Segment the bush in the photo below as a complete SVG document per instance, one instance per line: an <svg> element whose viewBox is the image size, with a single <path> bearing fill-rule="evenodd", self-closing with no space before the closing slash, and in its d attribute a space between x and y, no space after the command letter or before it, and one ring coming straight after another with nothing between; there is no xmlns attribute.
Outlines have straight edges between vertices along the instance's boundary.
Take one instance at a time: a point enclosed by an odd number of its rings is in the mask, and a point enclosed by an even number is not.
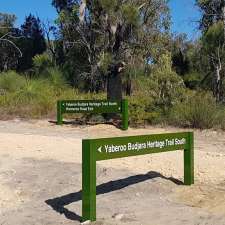
<svg viewBox="0 0 225 225"><path fill-rule="evenodd" d="M207 129L215 127L219 125L221 116L221 107L220 107L216 104L216 100L213 97L211 93L206 92L202 92L196 93L192 92L187 95L185 100L182 102L178 103L172 108L171 113L170 122L174 125L180 126L183 127L189 127L203 129Z"/></svg>
<svg viewBox="0 0 225 225"><path fill-rule="evenodd" d="M184 80L185 86L191 89L196 90L200 85L203 78L202 77L200 73L194 71L192 72L191 72L187 74L185 74L183 78Z"/></svg>
<svg viewBox="0 0 225 225"><path fill-rule="evenodd" d="M172 70L172 66L171 55L168 53L161 55L157 64L153 66L152 73L148 77L144 76L141 77L139 76L135 83L135 90L134 95L130 99L129 110L130 108L130 118L131 124L136 125L140 125L146 123L154 124L159 123L165 122L166 119L171 107L175 105L183 99L185 91L183 80Z"/></svg>
<svg viewBox="0 0 225 225"><path fill-rule="evenodd" d="M161 120L161 115L162 117L160 110L157 110L157 108L155 108L154 100L145 93L141 92L140 92L138 93L137 93L133 96L129 98L129 114L130 124L134 126L136 126L145 125L146 123L151 124L155 123L157 121Z"/></svg>
<svg viewBox="0 0 225 225"><path fill-rule="evenodd" d="M46 96L46 94L49 96L49 93L52 87L50 87L42 80L28 80L25 86L20 90L15 93L15 96L17 104L20 104L29 103L39 98ZM49 92L47 93L45 92Z"/></svg>
<svg viewBox="0 0 225 225"><path fill-rule="evenodd" d="M42 53L44 54L37 55L33 57L33 64L35 71L36 76L44 75L42 74L47 71L46 70L46 69L52 67L53 65L52 61L50 57L47 53Z"/></svg>
<svg viewBox="0 0 225 225"><path fill-rule="evenodd" d="M151 77L150 77L152 81L152 90L154 90L154 96L155 102L164 112L166 114L170 108L178 102L183 98L184 88L184 83L181 77L176 74L177 73L172 70L172 64L171 55L170 53L166 53L162 55L161 56L158 62L153 69Z"/></svg>
<svg viewBox="0 0 225 225"><path fill-rule="evenodd" d="M216 127L220 129L225 130L225 107L223 106L221 106L219 112L218 111L217 122L216 126L217 125Z"/></svg>
<svg viewBox="0 0 225 225"><path fill-rule="evenodd" d="M14 92L23 88L26 83L26 79L15 72L13 71L7 71L9 72L0 73L0 87L1 91L8 92Z"/></svg>
<svg viewBox="0 0 225 225"><path fill-rule="evenodd" d="M61 74L53 73L52 79L35 79L27 80L23 86L19 89L13 92L8 92L4 95L0 95L0 114L2 119L7 118L11 118L14 116L18 116L24 118L33 118L52 117L56 117L56 104L57 100L68 99L101 99L105 98L105 94L85 93L81 93L77 90L69 87L63 88L62 87L64 83L59 79L55 79L55 77ZM80 115L71 115L74 117L80 117ZM61 84L61 87L57 86Z"/></svg>
<svg viewBox="0 0 225 225"><path fill-rule="evenodd" d="M36 118L47 114L52 110L53 110L55 103L55 95L52 87L50 86L42 80L28 80L25 85L21 89L16 91L12 93L10 93L5 96L1 96L0 100L0 104L4 110L5 112L6 110L8 114L23 117L32 117Z"/></svg>
<svg viewBox="0 0 225 225"><path fill-rule="evenodd" d="M53 88L54 87L55 90L59 95L60 93L63 89L70 88L67 85L66 81L63 76L62 72L56 67L52 67L54 68L48 68L46 71L46 76L47 80L45 81L49 82L49 86L50 84Z"/></svg>

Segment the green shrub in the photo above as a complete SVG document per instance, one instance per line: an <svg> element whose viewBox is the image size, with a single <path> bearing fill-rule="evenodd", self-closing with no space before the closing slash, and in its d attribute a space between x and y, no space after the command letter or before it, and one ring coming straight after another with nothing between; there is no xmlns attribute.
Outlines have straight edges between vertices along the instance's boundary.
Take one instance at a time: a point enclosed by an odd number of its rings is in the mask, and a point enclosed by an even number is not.
<svg viewBox="0 0 225 225"><path fill-rule="evenodd" d="M134 87L135 91L130 99L130 106L129 104L130 112L130 118L131 124L138 125L148 123L153 124L160 123L164 123L170 110L172 106L176 105L176 103L181 101L184 97L185 89L183 81L176 73L172 71L172 63L170 53L164 54L160 57L158 64L153 67L152 73L148 76L143 76L138 78L135 83Z"/></svg>
<svg viewBox="0 0 225 225"><path fill-rule="evenodd" d="M154 101L152 98L147 95L143 93L139 92L140 93L137 93L133 96L129 98L129 116L130 124L134 126L136 126L145 125L146 123L151 124L155 123L156 119L157 120L159 121L161 117L161 112L155 108Z"/></svg>
<svg viewBox="0 0 225 225"><path fill-rule="evenodd" d="M77 99L78 94L79 96L79 91L76 89L70 88L66 88L68 89L65 89L61 92L59 96L57 96L57 99L60 100L72 100Z"/></svg>
<svg viewBox="0 0 225 225"><path fill-rule="evenodd" d="M47 84L44 80L28 80L25 85L21 89L16 91L12 93L9 93L5 96L1 96L0 100L0 104L2 108L2 110L6 111L9 115L14 115L22 117L28 117L35 118L40 117L49 113L55 108L55 103L56 101L55 94L52 87Z"/></svg>
<svg viewBox="0 0 225 225"><path fill-rule="evenodd" d="M193 71L189 73L184 75L183 80L184 78L184 82L186 86L187 87L191 89L195 89L195 90L199 87L201 82L203 78L202 79L201 74L195 71Z"/></svg>
<svg viewBox="0 0 225 225"><path fill-rule="evenodd" d="M29 103L36 100L37 99L42 98L46 98L54 95L53 88L53 87L43 80L29 80L25 83L27 84L21 89L16 92L15 91L15 96L16 100L15 100L18 104L25 103Z"/></svg>
<svg viewBox="0 0 225 225"><path fill-rule="evenodd" d="M216 126L220 123L219 119L221 111L221 109L216 103L216 101L211 94L212 93L204 92L200 92L196 93L192 92L192 93L187 95L185 100L182 102L178 103L172 108L171 113L170 122L174 125L180 126L183 127L190 127L194 128L207 129L212 128Z"/></svg>
<svg viewBox="0 0 225 225"><path fill-rule="evenodd" d="M38 77L42 75L44 74L42 73L45 73L48 68L53 67L53 65L52 61L50 57L47 53L42 53L44 54L37 55L33 57L33 64L35 71L36 76L38 76Z"/></svg>
<svg viewBox="0 0 225 225"><path fill-rule="evenodd" d="M181 77L176 74L177 73L172 70L172 64L171 55L170 53L166 53L161 55L158 62L153 69L152 73L150 77L152 81L152 89L154 93L155 104L161 108L164 112L164 113L168 113L169 109L183 98L184 90L185 90L184 85L184 83Z"/></svg>
<svg viewBox="0 0 225 225"><path fill-rule="evenodd" d="M225 107L223 106L221 106L219 111L217 115L217 122L216 126L217 125L216 127L220 129L225 130Z"/></svg>
<svg viewBox="0 0 225 225"><path fill-rule="evenodd" d="M68 87L61 89L61 91L58 90L60 87L56 85L61 84L61 81L57 80L51 82L46 79L32 79L26 81L23 87L16 91L12 92L8 92L4 95L0 95L0 114L2 119L9 118L14 116L18 116L24 118L40 118L48 116L52 117L56 117L56 101L62 99L66 100L77 99L101 99L105 98L105 94L85 93L79 93L78 90ZM82 115L71 115L71 116L75 117L79 117Z"/></svg>
<svg viewBox="0 0 225 225"><path fill-rule="evenodd" d="M15 72L13 71L7 71L9 72L0 73L0 87L1 91L10 92L14 92L23 88L26 83L26 79Z"/></svg>
<svg viewBox="0 0 225 225"><path fill-rule="evenodd" d="M63 76L62 72L56 67L51 67L53 68L48 68L46 71L46 76L44 76L48 79L45 81L50 83L48 84L51 85L55 90L57 94L61 94L59 93L64 89L69 88L66 82L66 81Z"/></svg>

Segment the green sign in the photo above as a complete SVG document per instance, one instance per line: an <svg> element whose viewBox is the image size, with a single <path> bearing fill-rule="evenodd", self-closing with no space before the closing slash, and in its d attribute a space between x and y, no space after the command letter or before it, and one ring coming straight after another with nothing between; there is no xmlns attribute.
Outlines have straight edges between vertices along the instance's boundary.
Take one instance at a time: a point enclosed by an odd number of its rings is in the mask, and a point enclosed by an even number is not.
<svg viewBox="0 0 225 225"><path fill-rule="evenodd" d="M194 153L193 132L186 132L184 133L180 133L148 135L139 136L123 137L110 138L98 139L90 139L82 141L82 211L83 221L89 220L94 221L96 220L96 161L106 160L125 157L142 155L156 153L180 150L184 150L184 185L190 185L194 183Z"/></svg>
<svg viewBox="0 0 225 225"><path fill-rule="evenodd" d="M121 113L122 115L122 129L127 131L128 127L128 102L127 100L117 101L97 100L64 100L62 101L58 101L57 104L57 124L62 126L63 122L63 114L68 113Z"/></svg>
<svg viewBox="0 0 225 225"><path fill-rule="evenodd" d="M121 110L122 106L121 102L113 101L94 101L82 100L80 101L61 101L61 107L62 113L99 113L103 112L108 113L121 113Z"/></svg>

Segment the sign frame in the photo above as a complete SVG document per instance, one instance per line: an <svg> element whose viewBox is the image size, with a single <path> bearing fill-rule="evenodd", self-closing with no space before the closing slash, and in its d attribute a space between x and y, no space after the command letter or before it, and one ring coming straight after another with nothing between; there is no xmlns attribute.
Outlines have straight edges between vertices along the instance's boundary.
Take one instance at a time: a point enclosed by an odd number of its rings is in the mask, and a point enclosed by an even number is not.
<svg viewBox="0 0 225 225"><path fill-rule="evenodd" d="M111 138L93 139L83 139L82 142L82 220L83 222L88 220L92 221L96 221L96 162L98 161L126 157L158 153L173 151L184 150L184 185L190 185L194 184L194 136L193 132L185 132L183 133L170 133L147 135L138 136L122 137ZM106 150L106 146L110 146L114 146L114 151L110 151ZM138 142L144 149L138 149ZM127 146L125 150L117 146ZM128 148L130 145L130 149Z"/></svg>
<svg viewBox="0 0 225 225"><path fill-rule="evenodd" d="M61 100L57 101L57 125L62 125L63 123L63 114L68 113L114 113L118 113L122 114L122 125L121 129L124 130L128 130L129 117L128 112L128 100L126 99L121 100L123 101L119 101L99 100ZM95 106L94 105L93 110L85 110L87 111L77 109L73 110L70 108L72 110L66 110L65 105L68 104L77 104L79 103L86 103L90 104L99 103L104 104L107 106L102 106L102 104L99 108ZM117 103L117 106L110 106L110 103ZM107 105L108 103L108 107Z"/></svg>

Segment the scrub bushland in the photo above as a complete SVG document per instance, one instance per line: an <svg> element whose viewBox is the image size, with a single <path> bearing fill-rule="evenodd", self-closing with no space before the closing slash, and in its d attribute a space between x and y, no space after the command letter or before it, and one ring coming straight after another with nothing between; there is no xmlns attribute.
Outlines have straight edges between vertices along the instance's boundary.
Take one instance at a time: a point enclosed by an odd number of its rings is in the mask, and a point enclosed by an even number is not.
<svg viewBox="0 0 225 225"><path fill-rule="evenodd" d="M217 103L215 99L210 92L206 92L200 91L202 92L190 92L186 95L184 100L178 103L171 109L170 118L170 123L177 126L184 127L189 127L202 129L219 128L225 129L224 119L225 115L225 107Z"/></svg>
<svg viewBox="0 0 225 225"><path fill-rule="evenodd" d="M171 74L166 76L160 71L156 72L152 78L140 77L134 82L134 90L131 96L127 97L129 101L129 112L130 126L136 127L159 124L203 129L216 128L225 129L225 110L224 106L218 104L210 92L202 91L195 91L187 90L179 78L171 72ZM9 119L17 117L29 119L46 118L50 118L54 119L56 116L56 104L57 100L75 99L106 99L106 93L85 93L71 87L63 77L62 72L56 68L48 68L40 78L28 78L27 76L21 75L13 71L6 72L0 74L0 119ZM73 119L79 119L88 115L73 114L66 117ZM99 121L102 122L102 117L98 115Z"/></svg>
<svg viewBox="0 0 225 225"><path fill-rule="evenodd" d="M63 78L63 77L60 71L56 69L49 69L46 74L47 75L37 79L33 78L34 79L27 78L12 71L5 73L0 74L0 115L1 119L5 119L17 117L24 118L45 118L50 117L54 118L56 115L56 106L57 100L62 99L87 99L104 98L102 94L81 93L77 90L70 87Z"/></svg>

